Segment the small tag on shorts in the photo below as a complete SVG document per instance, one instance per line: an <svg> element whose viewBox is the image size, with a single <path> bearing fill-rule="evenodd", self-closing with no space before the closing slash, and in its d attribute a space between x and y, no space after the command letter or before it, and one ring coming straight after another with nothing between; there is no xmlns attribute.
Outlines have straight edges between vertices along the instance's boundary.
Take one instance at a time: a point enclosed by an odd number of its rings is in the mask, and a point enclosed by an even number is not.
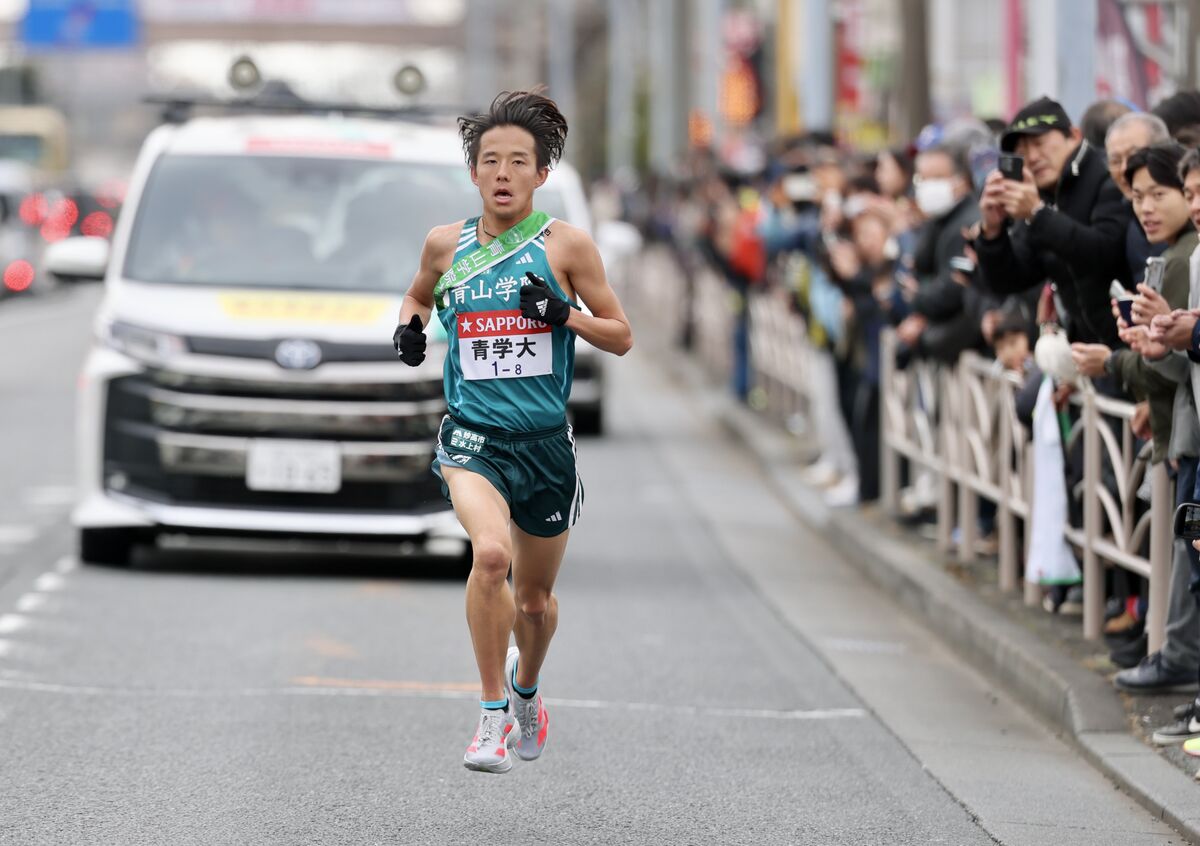
<svg viewBox="0 0 1200 846"><path fill-rule="evenodd" d="M456 427L451 433L450 444L452 448L462 449L474 452L479 453L487 440L485 436L471 431Z"/></svg>

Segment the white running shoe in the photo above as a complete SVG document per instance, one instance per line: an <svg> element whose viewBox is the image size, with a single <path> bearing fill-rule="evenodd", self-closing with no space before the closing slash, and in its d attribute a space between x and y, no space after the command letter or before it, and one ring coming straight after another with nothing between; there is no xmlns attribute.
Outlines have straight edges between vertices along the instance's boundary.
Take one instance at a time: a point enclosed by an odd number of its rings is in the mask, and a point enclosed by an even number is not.
<svg viewBox="0 0 1200 846"><path fill-rule="evenodd" d="M837 484L827 489L824 495L824 501L827 506L833 508L839 508L855 506L859 501L859 479L855 476L844 476Z"/></svg>
<svg viewBox="0 0 1200 846"><path fill-rule="evenodd" d="M525 761L532 761L538 759L544 749L548 736L548 716L543 703L540 691L531 699L523 698L515 689L515 674L519 653L518 647L512 647L508 650L505 666L505 687L518 724L518 730L510 734L510 743L519 758Z"/></svg>
<svg viewBox="0 0 1200 846"><path fill-rule="evenodd" d="M837 482L839 475L836 467L830 462L820 457L816 462L803 469L800 473L802 479L805 483L815 487L826 487Z"/></svg>
<svg viewBox="0 0 1200 846"><path fill-rule="evenodd" d="M505 711L482 710L477 731L464 757L464 764L466 768L477 771L495 773L504 773L511 769L512 762L507 749L509 738L516 725L511 699L509 706Z"/></svg>

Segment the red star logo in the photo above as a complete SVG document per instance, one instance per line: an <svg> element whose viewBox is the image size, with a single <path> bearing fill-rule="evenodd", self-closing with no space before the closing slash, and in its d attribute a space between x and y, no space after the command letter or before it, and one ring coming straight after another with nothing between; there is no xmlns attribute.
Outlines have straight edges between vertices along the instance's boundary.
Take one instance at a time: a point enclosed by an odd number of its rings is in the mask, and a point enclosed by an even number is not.
<svg viewBox="0 0 1200 846"><path fill-rule="evenodd" d="M459 329L460 332L469 332L471 329L471 325L472 321L464 316L461 321Z"/></svg>

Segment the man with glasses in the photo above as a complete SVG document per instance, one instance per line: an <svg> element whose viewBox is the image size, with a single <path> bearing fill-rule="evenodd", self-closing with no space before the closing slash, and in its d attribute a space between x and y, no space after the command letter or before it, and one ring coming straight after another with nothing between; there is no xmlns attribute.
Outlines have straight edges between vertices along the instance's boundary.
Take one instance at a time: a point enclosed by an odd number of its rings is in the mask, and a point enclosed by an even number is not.
<svg viewBox="0 0 1200 846"><path fill-rule="evenodd" d="M1132 112L1119 117L1107 131L1105 146L1108 169L1113 180L1127 200L1132 199L1132 190L1125 177L1125 169L1130 156L1137 151L1153 144L1164 142L1170 139L1167 125L1157 116L1147 112ZM1165 245L1151 245L1137 220L1133 219L1129 224L1125 238L1126 257L1134 284L1140 283L1144 276L1146 259L1161 254Z"/></svg>

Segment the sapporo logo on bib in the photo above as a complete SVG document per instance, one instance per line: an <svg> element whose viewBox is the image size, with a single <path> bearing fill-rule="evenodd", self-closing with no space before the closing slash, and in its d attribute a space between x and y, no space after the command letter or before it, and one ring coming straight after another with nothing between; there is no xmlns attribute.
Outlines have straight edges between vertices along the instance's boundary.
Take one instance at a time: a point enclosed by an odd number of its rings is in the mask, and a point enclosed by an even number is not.
<svg viewBox="0 0 1200 846"><path fill-rule="evenodd" d="M518 309L509 310L470 312L457 315L457 331L460 363L465 380L476 380L551 375L553 371L552 329L549 325L523 317Z"/></svg>

